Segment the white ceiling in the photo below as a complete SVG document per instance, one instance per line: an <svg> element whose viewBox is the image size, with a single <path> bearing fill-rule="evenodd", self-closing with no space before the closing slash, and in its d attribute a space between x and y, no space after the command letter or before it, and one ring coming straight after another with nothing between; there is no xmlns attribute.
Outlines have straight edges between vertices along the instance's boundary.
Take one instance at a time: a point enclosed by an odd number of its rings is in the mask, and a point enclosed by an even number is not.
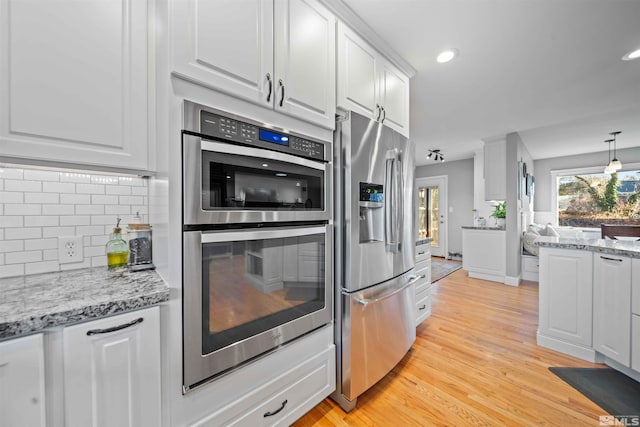
<svg viewBox="0 0 640 427"><path fill-rule="evenodd" d="M342 0L418 72L411 80L411 137L417 143L417 165L432 163L425 158L428 149L441 148L448 161L473 157L474 151L482 148L482 140L518 131L533 159L538 159L607 150L608 132L620 130L616 148L640 147L640 60L622 61L622 55L640 47L640 0ZM437 64L435 58L440 51L452 47L459 49L460 56L447 64Z"/></svg>

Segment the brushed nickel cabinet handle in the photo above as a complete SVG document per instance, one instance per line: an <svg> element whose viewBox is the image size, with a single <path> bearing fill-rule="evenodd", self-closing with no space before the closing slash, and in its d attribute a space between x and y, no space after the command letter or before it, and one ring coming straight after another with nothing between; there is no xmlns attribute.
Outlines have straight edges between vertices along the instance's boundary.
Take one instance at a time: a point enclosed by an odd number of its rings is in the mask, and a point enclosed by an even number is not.
<svg viewBox="0 0 640 427"><path fill-rule="evenodd" d="M385 123L384 122L386 118L386 111L384 107L381 107L383 113L383 117L382 118L381 123Z"/></svg>
<svg viewBox="0 0 640 427"><path fill-rule="evenodd" d="M102 329L93 329L86 332L87 336L110 333L131 327L137 324L142 323L144 319L141 317L128 323L108 328Z"/></svg>
<svg viewBox="0 0 640 427"><path fill-rule="evenodd" d="M267 100L267 102L270 102L270 100L272 93L273 87L273 83L271 79L270 73L267 73L266 76L267 81L269 85Z"/></svg>
<svg viewBox="0 0 640 427"><path fill-rule="evenodd" d="M377 112L376 121L379 121L382 111L382 107L378 104L376 104L376 108Z"/></svg>
<svg viewBox="0 0 640 427"><path fill-rule="evenodd" d="M285 97L285 87L283 82L282 79L279 79L279 84L281 87L281 99L279 103L280 107L282 108Z"/></svg>

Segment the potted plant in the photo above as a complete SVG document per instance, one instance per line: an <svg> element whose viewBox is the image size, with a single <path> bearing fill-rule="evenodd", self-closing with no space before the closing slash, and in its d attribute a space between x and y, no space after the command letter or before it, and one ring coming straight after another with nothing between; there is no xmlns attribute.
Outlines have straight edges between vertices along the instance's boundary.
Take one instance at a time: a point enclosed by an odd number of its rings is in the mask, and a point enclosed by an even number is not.
<svg viewBox="0 0 640 427"><path fill-rule="evenodd" d="M506 201L504 202L500 202L496 205L492 214L490 215L496 219L496 226L500 227L504 227L505 225L506 211Z"/></svg>

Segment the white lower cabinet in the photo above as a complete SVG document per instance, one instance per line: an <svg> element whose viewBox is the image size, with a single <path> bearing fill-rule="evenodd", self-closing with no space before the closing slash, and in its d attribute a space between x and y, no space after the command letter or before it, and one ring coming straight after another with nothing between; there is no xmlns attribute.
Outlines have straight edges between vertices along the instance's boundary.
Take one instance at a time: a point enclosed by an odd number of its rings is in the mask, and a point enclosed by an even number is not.
<svg viewBox="0 0 640 427"><path fill-rule="evenodd" d="M539 335L560 339L564 342L589 348L592 344L592 306L593 296L592 273L592 253L588 251L550 248L542 247L540 251L539 313Z"/></svg>
<svg viewBox="0 0 640 427"><path fill-rule="evenodd" d="M41 334L14 339L0 343L0 426L26 426L33 427L46 425L45 418L45 385L43 339Z"/></svg>
<svg viewBox="0 0 640 427"><path fill-rule="evenodd" d="M64 363L65 425L69 427L107 426L122 427L156 427L161 425L160 334L159 307L154 307L67 327L63 331Z"/></svg>
<svg viewBox="0 0 640 427"><path fill-rule="evenodd" d="M631 368L636 371L640 372L640 315L633 314L632 317L632 324L631 329L632 333L631 362Z"/></svg>
<svg viewBox="0 0 640 427"><path fill-rule="evenodd" d="M630 367L631 325L631 259L627 257L595 253L593 269L594 275L593 316L593 346L596 351L625 366Z"/></svg>
<svg viewBox="0 0 640 427"><path fill-rule="evenodd" d="M190 425L190 427L239 426L288 426L307 412L335 389L335 347L331 346L308 360L254 390L242 398L220 409L210 416Z"/></svg>
<svg viewBox="0 0 640 427"><path fill-rule="evenodd" d="M418 326L431 315L431 260L430 243L416 246L416 275L419 277L415 284L415 311L416 327Z"/></svg>
<svg viewBox="0 0 640 427"><path fill-rule="evenodd" d="M504 284L506 273L506 235L504 230L492 229L467 229L463 228L462 233L463 263L462 268L468 272L469 277L500 282Z"/></svg>

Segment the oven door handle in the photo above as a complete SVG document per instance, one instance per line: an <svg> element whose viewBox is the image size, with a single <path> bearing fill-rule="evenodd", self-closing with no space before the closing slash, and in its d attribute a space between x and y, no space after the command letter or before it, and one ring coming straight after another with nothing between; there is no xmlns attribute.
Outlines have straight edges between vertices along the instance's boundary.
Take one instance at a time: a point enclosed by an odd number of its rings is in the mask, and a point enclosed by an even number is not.
<svg viewBox="0 0 640 427"><path fill-rule="evenodd" d="M281 238L306 236L310 235L326 233L326 226L321 226L294 228L276 228L267 230L263 229L249 229L228 231L212 232L201 232L201 243L213 243L235 241L257 240Z"/></svg>
<svg viewBox="0 0 640 427"><path fill-rule="evenodd" d="M325 170L325 163L321 161L316 161L284 153L257 148L249 147L227 143L214 142L202 139L201 142L201 150L206 151L252 157L263 159L274 160L300 165L319 170Z"/></svg>

